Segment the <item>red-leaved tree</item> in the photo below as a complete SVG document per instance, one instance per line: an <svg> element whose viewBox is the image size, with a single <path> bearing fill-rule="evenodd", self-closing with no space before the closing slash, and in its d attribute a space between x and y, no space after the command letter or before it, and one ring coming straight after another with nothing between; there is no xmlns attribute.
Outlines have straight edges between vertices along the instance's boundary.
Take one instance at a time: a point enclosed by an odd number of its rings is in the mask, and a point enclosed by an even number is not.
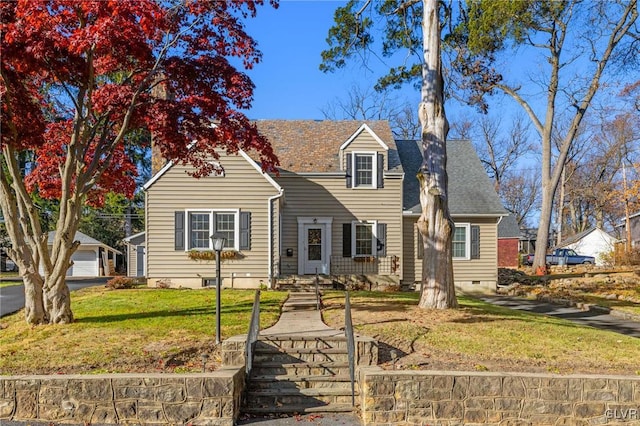
<svg viewBox="0 0 640 426"><path fill-rule="evenodd" d="M256 151L267 169L278 162L269 144L240 111L250 106L254 86L248 77L231 63L231 59L249 69L261 59L256 43L245 31L242 20L254 16L261 0L208 1L178 1L142 0L130 1L20 0L0 3L0 27L1 47L0 88L1 104L0 204L11 243L9 254L19 267L25 283L25 313L28 324L69 323L73 318L65 275L71 264L71 257L79 244L74 238L84 204L100 205L106 192L113 191L133 196L136 169L125 148L146 138L133 137L142 130L150 132L163 157L180 164L193 164L196 178L211 173L213 166L209 160L220 150L233 153L239 150ZM59 200L60 211L53 241L49 247L32 194Z"/></svg>

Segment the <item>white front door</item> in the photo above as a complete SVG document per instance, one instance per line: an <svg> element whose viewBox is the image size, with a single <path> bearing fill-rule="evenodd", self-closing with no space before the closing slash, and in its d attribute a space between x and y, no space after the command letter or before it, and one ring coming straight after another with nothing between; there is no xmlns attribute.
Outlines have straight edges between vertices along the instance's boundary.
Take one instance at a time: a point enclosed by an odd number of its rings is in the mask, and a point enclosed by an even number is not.
<svg viewBox="0 0 640 426"><path fill-rule="evenodd" d="M331 241L331 235L332 217L298 217L298 275L323 274L330 274Z"/></svg>
<svg viewBox="0 0 640 426"><path fill-rule="evenodd" d="M324 239L325 229L324 225L305 225L304 228L303 242L304 254L304 274L324 273L324 266L326 263L324 245L325 237Z"/></svg>

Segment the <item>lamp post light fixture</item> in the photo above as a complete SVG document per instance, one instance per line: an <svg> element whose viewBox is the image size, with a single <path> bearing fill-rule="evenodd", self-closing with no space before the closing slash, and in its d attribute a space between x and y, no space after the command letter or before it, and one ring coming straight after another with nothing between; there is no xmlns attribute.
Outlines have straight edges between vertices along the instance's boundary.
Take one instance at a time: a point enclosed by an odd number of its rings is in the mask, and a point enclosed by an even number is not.
<svg viewBox="0 0 640 426"><path fill-rule="evenodd" d="M221 276L221 252L224 246L225 240L225 236L219 233L214 233L211 237L213 248L216 254L216 343L218 346L221 342L221 332L220 317L221 305L220 301L221 297L221 287L222 283Z"/></svg>

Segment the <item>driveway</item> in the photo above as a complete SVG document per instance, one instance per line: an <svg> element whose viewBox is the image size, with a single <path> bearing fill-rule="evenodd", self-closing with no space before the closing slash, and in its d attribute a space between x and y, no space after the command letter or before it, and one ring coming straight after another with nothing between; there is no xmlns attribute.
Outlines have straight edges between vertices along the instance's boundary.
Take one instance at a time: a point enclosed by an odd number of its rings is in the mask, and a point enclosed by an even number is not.
<svg viewBox="0 0 640 426"><path fill-rule="evenodd" d="M479 298L493 304L513 309L542 314L565 319L579 324L640 338L640 322L630 320L626 320L603 312L599 312L594 310L584 311L574 307L570 307L534 300L505 296L484 296Z"/></svg>
<svg viewBox="0 0 640 426"><path fill-rule="evenodd" d="M24 294L24 285L16 285L0 288L0 317L13 313L23 308L25 303ZM71 292L72 291L87 287L103 285L112 277L96 277L94 278L67 278L67 284Z"/></svg>

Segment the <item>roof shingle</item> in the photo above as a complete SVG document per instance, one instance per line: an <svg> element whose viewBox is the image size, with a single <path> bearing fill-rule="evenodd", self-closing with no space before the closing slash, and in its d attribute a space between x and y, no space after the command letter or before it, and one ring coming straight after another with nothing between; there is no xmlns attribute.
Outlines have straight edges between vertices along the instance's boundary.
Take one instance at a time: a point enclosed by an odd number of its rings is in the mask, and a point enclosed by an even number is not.
<svg viewBox="0 0 640 426"><path fill-rule="evenodd" d="M367 124L371 129L389 148L389 169L401 171L400 161L394 139L388 121L368 121L346 120L341 121L323 120L257 120L256 124L260 133L268 139L280 161L280 170L298 173L318 172L323 173L340 171L339 156L340 146L350 138L363 124Z"/></svg>
<svg viewBox="0 0 640 426"><path fill-rule="evenodd" d="M487 174L483 167L471 142L467 140L448 140L447 146L448 202L449 210L452 215L474 215L479 214L500 216L507 214ZM419 195L420 189L416 175L422 163L422 141L408 140L397 140L396 144L405 174L404 183L403 210L420 215L421 209Z"/></svg>

